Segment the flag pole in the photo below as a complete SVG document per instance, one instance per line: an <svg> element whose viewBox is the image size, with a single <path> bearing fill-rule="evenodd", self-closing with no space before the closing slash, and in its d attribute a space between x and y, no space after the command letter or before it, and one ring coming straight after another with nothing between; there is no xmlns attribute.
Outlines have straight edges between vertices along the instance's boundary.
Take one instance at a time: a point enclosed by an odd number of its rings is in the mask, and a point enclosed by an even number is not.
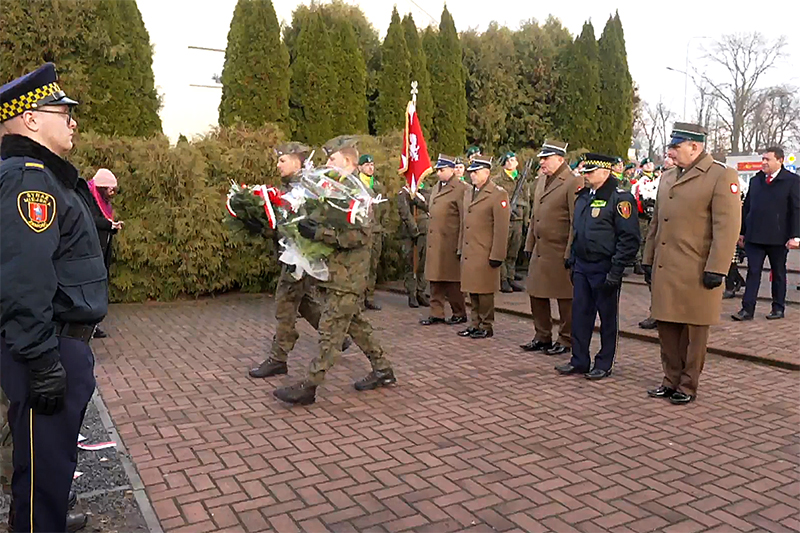
<svg viewBox="0 0 800 533"><path fill-rule="evenodd" d="M413 258L412 260L413 272L415 283L415 292L416 290L416 282L418 278L417 274L418 268L418 253L417 238L413 242ZM418 81L411 81L411 91L412 105L414 106L414 110L416 113L416 102L418 90ZM415 199L417 186L416 179L413 179L410 193L410 197L413 202ZM412 216L415 222L417 221L417 209L415 204L412 204Z"/></svg>

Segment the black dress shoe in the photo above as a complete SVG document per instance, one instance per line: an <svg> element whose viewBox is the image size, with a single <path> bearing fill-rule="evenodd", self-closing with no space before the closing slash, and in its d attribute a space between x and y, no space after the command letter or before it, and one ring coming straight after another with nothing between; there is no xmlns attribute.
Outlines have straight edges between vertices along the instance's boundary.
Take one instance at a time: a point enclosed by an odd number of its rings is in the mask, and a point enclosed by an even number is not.
<svg viewBox="0 0 800 533"><path fill-rule="evenodd" d="M594 368L589 373L585 374L586 379L593 380L598 380L602 379L611 375L612 371L611 369L607 370L603 370Z"/></svg>
<svg viewBox="0 0 800 533"><path fill-rule="evenodd" d="M784 317L784 311L780 311L774 310L764 317L768 320L772 320L783 319Z"/></svg>
<svg viewBox="0 0 800 533"><path fill-rule="evenodd" d="M657 321L651 317L649 317L644 320L640 321L638 325L642 329L648 330L657 329Z"/></svg>
<svg viewBox="0 0 800 533"><path fill-rule="evenodd" d="M534 339L527 344L519 345L525 351L533 352L538 351L545 351L553 347L553 343L540 341Z"/></svg>
<svg viewBox="0 0 800 533"><path fill-rule="evenodd" d="M466 316L451 316L451 317L445 320L446 324L451 325L455 325L459 324L466 323L468 320Z"/></svg>
<svg viewBox="0 0 800 533"><path fill-rule="evenodd" d="M428 296L423 293L418 293L417 296L417 300L420 306L425 307L430 307L430 301Z"/></svg>
<svg viewBox="0 0 800 533"><path fill-rule="evenodd" d="M436 324L443 324L447 323L445 319L437 317L430 316L428 317L419 321L420 325L428 326Z"/></svg>
<svg viewBox="0 0 800 533"><path fill-rule="evenodd" d="M731 318L736 321L744 321L753 320L754 316L752 313L748 313L746 310L742 309L735 314L731 315Z"/></svg>
<svg viewBox="0 0 800 533"><path fill-rule="evenodd" d="M93 335L93 338L97 339L100 338L107 338L108 334L98 326L97 326Z"/></svg>
<svg viewBox="0 0 800 533"><path fill-rule="evenodd" d="M309 405L315 403L315 396L316 386L306 381L302 381L293 385L276 389L273 394L276 398L286 403L304 405Z"/></svg>
<svg viewBox="0 0 800 533"><path fill-rule="evenodd" d="M633 271L634 274L638 275L642 275L644 274L644 270L641 264L642 263L637 262L634 266Z"/></svg>
<svg viewBox="0 0 800 533"><path fill-rule="evenodd" d="M470 338L475 339L482 339L489 338L493 336L493 331L477 328L470 334Z"/></svg>
<svg viewBox="0 0 800 533"><path fill-rule="evenodd" d="M680 391L675 391L669 399L672 404L676 404L678 405L683 404L687 404L695 400L695 396L686 394Z"/></svg>
<svg viewBox="0 0 800 533"><path fill-rule="evenodd" d="M249 376L253 378L265 378L277 375L284 375L288 373L288 367L286 362L279 361L269 358L263 362L257 367L249 370Z"/></svg>
<svg viewBox="0 0 800 533"><path fill-rule="evenodd" d="M72 490L70 490L69 494L68 505L68 509L73 509L77 503L78 498L76 492Z"/></svg>
<svg viewBox="0 0 800 533"><path fill-rule="evenodd" d="M478 330L478 328L475 328L471 326L466 329L458 332L457 335L461 337L467 337L471 336L473 332Z"/></svg>
<svg viewBox="0 0 800 533"><path fill-rule="evenodd" d="M507 279L503 279L505 280L502 280L500 292L503 293L513 293L514 291L511 285Z"/></svg>
<svg viewBox="0 0 800 533"><path fill-rule="evenodd" d="M560 344L557 342L552 345L552 347L543 351L547 355L560 355L570 353L571 348Z"/></svg>
<svg viewBox="0 0 800 533"><path fill-rule="evenodd" d="M387 386L397 383L392 369L381 371L372 371L365 377L355 382L353 387L358 391L374 390L379 387Z"/></svg>
<svg viewBox="0 0 800 533"><path fill-rule="evenodd" d="M725 289L723 293L723 299L731 299L735 298L736 294L735 290L729 290Z"/></svg>
<svg viewBox="0 0 800 533"><path fill-rule="evenodd" d="M569 363L565 363L567 364L559 365L555 366L555 368L559 373L563 375L578 374L583 374L587 373L588 369L580 369L576 367Z"/></svg>
<svg viewBox="0 0 800 533"><path fill-rule="evenodd" d="M87 514L81 513L69 513L67 516L66 527L67 525L67 532L72 533L79 531L85 527L88 523L89 518Z"/></svg>
<svg viewBox="0 0 800 533"><path fill-rule="evenodd" d="M409 295L408 298L408 304L410 308L418 308L421 306L420 305L417 299L416 295Z"/></svg>
<svg viewBox="0 0 800 533"><path fill-rule="evenodd" d="M372 300L365 300L365 301L364 305L366 309L371 310L376 310L378 311L382 309L381 306Z"/></svg>
<svg viewBox="0 0 800 533"><path fill-rule="evenodd" d="M663 386L653 389L647 391L648 396L654 398L664 398L668 399L676 392L675 389Z"/></svg>
<svg viewBox="0 0 800 533"><path fill-rule="evenodd" d="M522 284L518 283L514 280L509 280L509 284L514 292L521 292L525 291L525 287Z"/></svg>

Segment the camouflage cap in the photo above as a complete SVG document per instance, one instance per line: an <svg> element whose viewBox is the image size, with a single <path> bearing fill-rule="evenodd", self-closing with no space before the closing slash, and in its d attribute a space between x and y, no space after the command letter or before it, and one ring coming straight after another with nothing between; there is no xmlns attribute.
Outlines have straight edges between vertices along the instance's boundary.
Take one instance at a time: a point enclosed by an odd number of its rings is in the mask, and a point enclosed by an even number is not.
<svg viewBox="0 0 800 533"><path fill-rule="evenodd" d="M289 142L280 145L275 148L275 152L278 157L285 155L295 155L303 159L305 159L311 151L310 147L299 142Z"/></svg>
<svg viewBox="0 0 800 533"><path fill-rule="evenodd" d="M330 156L335 153L345 148L357 148L358 137L353 135L340 135L326 142L322 148L326 156Z"/></svg>

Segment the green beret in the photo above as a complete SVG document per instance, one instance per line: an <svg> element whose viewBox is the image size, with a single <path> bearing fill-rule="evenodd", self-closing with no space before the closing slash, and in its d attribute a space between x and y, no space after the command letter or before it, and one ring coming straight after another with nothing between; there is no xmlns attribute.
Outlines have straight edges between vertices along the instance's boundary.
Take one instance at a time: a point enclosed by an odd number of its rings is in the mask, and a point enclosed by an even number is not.
<svg viewBox="0 0 800 533"><path fill-rule="evenodd" d="M641 160L640 165L641 166L643 166L647 164L652 162L649 158L645 158Z"/></svg>
<svg viewBox="0 0 800 533"><path fill-rule="evenodd" d="M475 154L481 153L481 151L480 147L473 145L468 148L466 152L466 156L469 158L471 156Z"/></svg>
<svg viewBox="0 0 800 533"><path fill-rule="evenodd" d="M516 156L515 152L511 151L508 151L500 157L498 162L501 166L505 165L507 161L511 158Z"/></svg>
<svg viewBox="0 0 800 533"><path fill-rule="evenodd" d="M364 154L360 156L358 163L358 165L363 165L369 163L373 163L374 161L374 157L368 154Z"/></svg>

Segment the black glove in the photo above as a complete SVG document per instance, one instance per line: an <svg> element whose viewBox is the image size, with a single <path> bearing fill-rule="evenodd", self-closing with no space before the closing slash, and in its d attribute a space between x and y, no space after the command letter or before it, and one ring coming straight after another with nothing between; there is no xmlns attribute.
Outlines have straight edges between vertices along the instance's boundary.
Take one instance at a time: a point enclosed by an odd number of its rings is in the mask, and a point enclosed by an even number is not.
<svg viewBox="0 0 800 533"><path fill-rule="evenodd" d="M489 259L489 264L492 269L493 268L497 268L501 266L502 265L502 261Z"/></svg>
<svg viewBox="0 0 800 533"><path fill-rule="evenodd" d="M713 289L718 287L722 284L724 280L724 276L721 274L709 272L703 272L703 284L705 288L709 289Z"/></svg>
<svg viewBox="0 0 800 533"><path fill-rule="evenodd" d="M620 287L622 282L622 277L618 274L610 271L607 275L603 285L603 288L609 292L617 291Z"/></svg>
<svg viewBox="0 0 800 533"><path fill-rule="evenodd" d="M642 269L644 270L644 279L647 284L651 284L652 274L652 266L650 265L642 265Z"/></svg>
<svg viewBox="0 0 800 533"><path fill-rule="evenodd" d="M67 373L58 359L48 365L41 368L29 368L29 400L31 408L39 415L52 415L63 409L67 383Z"/></svg>
<svg viewBox="0 0 800 533"><path fill-rule="evenodd" d="M532 257L532 251L526 251L524 252L526 259L530 261Z"/></svg>
<svg viewBox="0 0 800 533"><path fill-rule="evenodd" d="M306 218L300 221L297 225L300 235L307 239L314 240L315 238L318 223L312 220Z"/></svg>
<svg viewBox="0 0 800 533"><path fill-rule="evenodd" d="M572 260L569 258L568 258L564 260L564 265L565 269L569 270L572 269L573 263L572 265Z"/></svg>

